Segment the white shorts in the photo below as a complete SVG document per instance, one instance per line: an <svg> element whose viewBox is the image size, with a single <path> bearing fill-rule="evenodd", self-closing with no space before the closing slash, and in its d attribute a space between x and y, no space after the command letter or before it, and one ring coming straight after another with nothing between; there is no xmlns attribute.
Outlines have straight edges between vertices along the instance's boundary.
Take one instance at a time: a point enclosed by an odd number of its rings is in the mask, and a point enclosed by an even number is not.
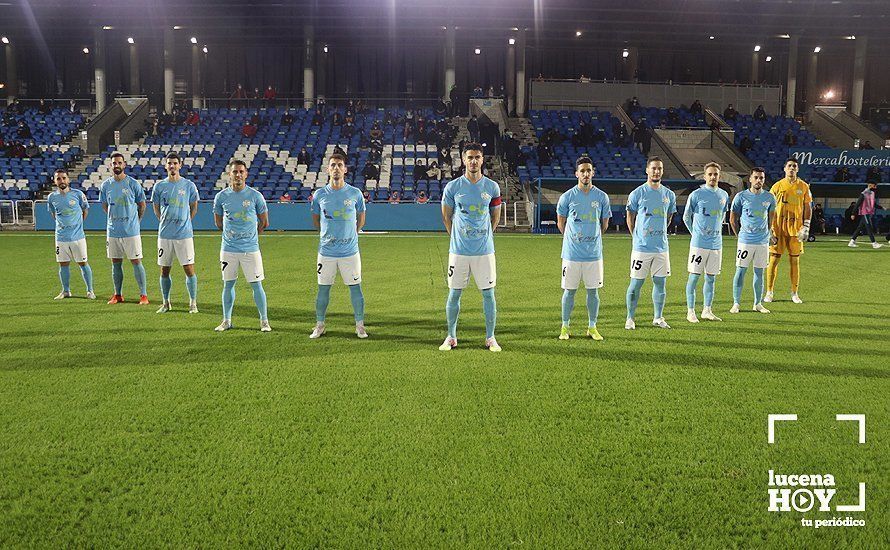
<svg viewBox="0 0 890 550"><path fill-rule="evenodd" d="M106 241L107 251L107 257L113 259L121 259L126 258L131 260L136 259L142 259L143 256L141 236L131 236L133 237L117 238L108 237Z"/></svg>
<svg viewBox="0 0 890 550"><path fill-rule="evenodd" d="M566 290L576 290L579 286L582 278L586 289L597 289L603 287L603 264L602 260L598 260L581 262L572 261L563 259L562 266L562 288Z"/></svg>
<svg viewBox="0 0 890 550"><path fill-rule="evenodd" d="M173 265L174 255L182 266L196 263L195 262L194 243L193 238L177 239L166 239L158 238L158 255L157 264L160 266L169 267Z"/></svg>
<svg viewBox="0 0 890 550"><path fill-rule="evenodd" d="M636 279L645 279L651 274L652 277L665 277L670 276L670 260L668 252L650 253L646 252L632 251L630 270L630 277Z"/></svg>
<svg viewBox="0 0 890 550"><path fill-rule="evenodd" d="M694 247L690 247L690 251L688 265L688 272L692 274L700 274L717 275L721 273L722 257L722 249L717 250L713 250Z"/></svg>
<svg viewBox="0 0 890 550"><path fill-rule="evenodd" d="M71 262L82 263L87 262L87 244L85 239L79 239L81 240L66 242L55 242L56 263Z"/></svg>
<svg viewBox="0 0 890 550"><path fill-rule="evenodd" d="M468 285L471 273L477 286L481 290L496 287L496 263L494 254L474 256L466 256L449 253L447 281L448 288L462 290Z"/></svg>
<svg viewBox="0 0 890 550"><path fill-rule="evenodd" d="M317 281L319 285L324 285L329 286L334 284L336 275L338 271L344 283L349 286L356 285L361 283L361 261L360 254L358 253L347 257L327 257L319 254L317 257Z"/></svg>
<svg viewBox="0 0 890 550"><path fill-rule="evenodd" d="M220 251L220 262L223 281L232 281L237 280L239 265L246 279L250 283L264 280L264 271L261 253L259 251L244 253L240 253Z"/></svg>
<svg viewBox="0 0 890 550"><path fill-rule="evenodd" d="M737 251L736 266L748 268L753 264L753 267L757 269L764 269L768 266L769 252L769 246L766 244L761 245L755 244L747 244L739 243Z"/></svg>

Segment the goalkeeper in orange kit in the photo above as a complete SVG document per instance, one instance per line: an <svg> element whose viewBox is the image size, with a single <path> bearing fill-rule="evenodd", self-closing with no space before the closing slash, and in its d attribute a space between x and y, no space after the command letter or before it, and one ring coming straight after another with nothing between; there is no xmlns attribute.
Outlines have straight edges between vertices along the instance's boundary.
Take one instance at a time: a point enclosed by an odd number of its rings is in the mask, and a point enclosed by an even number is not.
<svg viewBox="0 0 890 550"><path fill-rule="evenodd" d="M774 287L777 276L779 263L783 254L788 253L790 262L791 298L794 303L803 303L798 293L800 278L799 260L804 248L804 243L809 236L810 222L812 211L812 197L809 185L803 180L797 177L799 166L798 161L791 157L784 165L785 177L774 184L770 190L776 199L777 207L770 242L770 254L767 272L767 290L763 302L773 302Z"/></svg>

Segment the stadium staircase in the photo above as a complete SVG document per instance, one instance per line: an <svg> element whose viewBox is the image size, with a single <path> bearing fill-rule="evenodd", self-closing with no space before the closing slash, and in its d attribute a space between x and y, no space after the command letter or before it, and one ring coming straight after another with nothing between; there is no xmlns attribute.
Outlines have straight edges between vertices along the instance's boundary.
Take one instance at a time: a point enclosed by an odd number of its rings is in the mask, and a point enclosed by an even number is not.
<svg viewBox="0 0 890 550"><path fill-rule="evenodd" d="M879 147L885 142L880 131L865 122L860 118L847 111L845 107L839 106L817 106L808 113L812 128L822 141L833 148L853 148L858 139L860 145L868 142L875 148Z"/></svg>

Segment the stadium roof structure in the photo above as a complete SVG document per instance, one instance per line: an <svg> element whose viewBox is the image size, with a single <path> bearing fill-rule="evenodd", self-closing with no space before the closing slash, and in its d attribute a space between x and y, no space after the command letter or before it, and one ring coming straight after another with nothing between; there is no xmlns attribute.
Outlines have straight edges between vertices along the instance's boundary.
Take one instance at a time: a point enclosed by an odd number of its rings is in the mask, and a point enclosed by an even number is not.
<svg viewBox="0 0 890 550"><path fill-rule="evenodd" d="M305 24L313 24L316 37L336 44L391 40L396 45L429 38L431 31L449 26L472 31L481 45L500 44L519 28L528 29L528 45L587 48L635 45L646 48L696 49L706 45L710 48L745 49L793 35L826 43L861 35L878 42L890 41L886 30L890 17L887 0L634 0L618 3L601 0L491 0L484 2L461 0L11 0L0 0L0 32L18 42L46 47L63 46L81 47L91 42L95 29L105 26L150 37L160 34L165 26L175 26L209 44L231 42L301 46Z"/></svg>

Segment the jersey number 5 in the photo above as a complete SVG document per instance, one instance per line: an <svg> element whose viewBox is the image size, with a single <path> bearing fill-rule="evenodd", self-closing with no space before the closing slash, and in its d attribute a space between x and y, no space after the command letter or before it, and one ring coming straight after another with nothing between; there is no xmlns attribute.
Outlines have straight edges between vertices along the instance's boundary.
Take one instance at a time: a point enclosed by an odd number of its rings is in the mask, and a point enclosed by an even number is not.
<svg viewBox="0 0 890 550"><path fill-rule="evenodd" d="M448 278L453 277L454 271L455 266L451 265L450 265L448 269Z"/></svg>

